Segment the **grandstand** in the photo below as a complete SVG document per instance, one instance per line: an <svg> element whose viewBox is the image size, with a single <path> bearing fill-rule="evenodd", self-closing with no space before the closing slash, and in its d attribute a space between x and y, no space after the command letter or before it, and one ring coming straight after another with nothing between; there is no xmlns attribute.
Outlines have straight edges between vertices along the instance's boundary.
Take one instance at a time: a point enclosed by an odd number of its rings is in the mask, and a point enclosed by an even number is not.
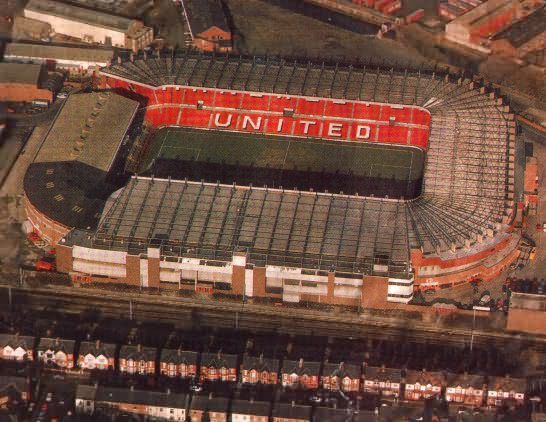
<svg viewBox="0 0 546 422"><path fill-rule="evenodd" d="M279 297L287 301L309 300L330 303L360 304L368 276L387 278L389 300L408 302L414 289L448 287L478 278L494 278L514 257L518 237L512 231L515 124L507 105L483 85L471 79L432 72L383 70L379 68L293 62L275 58L236 58L187 52L153 57L133 56L101 70L102 87L119 91L140 101L144 119L156 127L177 126L300 137L414 147L427 151L420 197L409 200L383 198L263 187L160 178L149 175L134 177L108 200L97 229L88 234L75 230L62 240L62 250L72 261L61 267L83 280L123 282L150 286L177 281L182 288L196 288L200 284L229 286L233 294ZM302 120L315 122L307 132L297 131ZM276 131L282 118L291 129Z"/></svg>

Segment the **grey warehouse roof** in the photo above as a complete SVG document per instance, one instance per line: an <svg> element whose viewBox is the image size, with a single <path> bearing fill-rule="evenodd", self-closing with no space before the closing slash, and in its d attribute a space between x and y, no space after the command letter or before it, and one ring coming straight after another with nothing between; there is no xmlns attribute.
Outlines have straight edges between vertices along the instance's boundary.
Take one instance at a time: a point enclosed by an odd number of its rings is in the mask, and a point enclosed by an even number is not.
<svg viewBox="0 0 546 422"><path fill-rule="evenodd" d="M108 63L113 57L114 53L112 49L93 48L89 48L74 46L65 46L46 44L16 43L8 43L5 48L4 53L4 57L22 58L37 58L61 60L80 61L85 61L99 63Z"/></svg>
<svg viewBox="0 0 546 422"><path fill-rule="evenodd" d="M87 24L99 26L105 28L124 32L128 30L132 20L130 19L76 6L51 0L30 0L25 7L26 10L31 10L36 12L59 17Z"/></svg>
<svg viewBox="0 0 546 422"><path fill-rule="evenodd" d="M42 66L38 64L32 64L10 63L2 62L0 65L0 83L17 83L38 85L42 70Z"/></svg>

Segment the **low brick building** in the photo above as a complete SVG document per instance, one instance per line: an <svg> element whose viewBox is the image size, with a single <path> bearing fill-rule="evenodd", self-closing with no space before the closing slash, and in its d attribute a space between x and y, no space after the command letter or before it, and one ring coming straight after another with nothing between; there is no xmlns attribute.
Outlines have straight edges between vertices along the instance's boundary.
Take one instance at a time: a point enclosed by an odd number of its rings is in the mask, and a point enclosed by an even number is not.
<svg viewBox="0 0 546 422"><path fill-rule="evenodd" d="M241 382L244 384L251 384L276 385L278 381L279 361L276 359L272 359L264 358L262 354L258 357L249 356L245 354L241 366Z"/></svg>
<svg viewBox="0 0 546 422"><path fill-rule="evenodd" d="M482 406L487 387L483 376L466 374L447 374L446 379L446 388L445 397L448 402L463 404L476 407Z"/></svg>
<svg viewBox="0 0 546 422"><path fill-rule="evenodd" d="M304 359L300 359L297 361L285 360L283 364L281 373L283 387L288 387L294 389L317 389L319 385L319 380L320 362L312 362L304 361Z"/></svg>
<svg viewBox="0 0 546 422"><path fill-rule="evenodd" d="M294 402L289 403L281 402L277 402L273 405L272 414L272 418L273 422L307 422L311 421L311 414L312 410L311 406L297 404Z"/></svg>
<svg viewBox="0 0 546 422"><path fill-rule="evenodd" d="M18 334L0 334L0 359L18 361L22 362L25 361L32 361L34 358L34 348L35 338L28 336L21 336Z"/></svg>
<svg viewBox="0 0 546 422"><path fill-rule="evenodd" d="M88 341L81 341L78 356L78 367L83 370L114 370L115 366L115 359L116 345L102 342L98 340L94 342Z"/></svg>
<svg viewBox="0 0 546 422"><path fill-rule="evenodd" d="M227 398L214 396L212 393L208 395L193 395L189 411L191 422L198 422L209 421L212 422L227 422L228 418L229 402Z"/></svg>
<svg viewBox="0 0 546 422"><path fill-rule="evenodd" d="M237 355L223 354L219 352L217 353L202 353L201 357L200 376L200 382L214 382L218 381L227 382L237 382Z"/></svg>
<svg viewBox="0 0 546 422"><path fill-rule="evenodd" d="M97 412L104 414L113 416L124 413L142 417L146 419L151 418L157 420L165 420L181 422L186 422L187 395L171 393L168 389L166 392L157 392L138 390L132 388L117 388L97 386L79 385L76 390L75 405L76 412L80 414L93 415Z"/></svg>
<svg viewBox="0 0 546 422"><path fill-rule="evenodd" d="M204 51L214 51L227 52L232 50L232 35L225 16L220 0L182 0L184 15L192 40L193 46Z"/></svg>
<svg viewBox="0 0 546 422"><path fill-rule="evenodd" d="M355 393L360 391L361 369L359 365L342 363L325 363L323 367L321 379L321 384L324 389L335 391L341 390L346 393L354 392Z"/></svg>
<svg viewBox="0 0 546 422"><path fill-rule="evenodd" d="M163 349L161 353L159 367L160 365L160 374L172 378L180 378L184 379L191 378L195 378L197 374L198 353L191 351L184 351L180 349Z"/></svg>
<svg viewBox="0 0 546 422"><path fill-rule="evenodd" d="M31 102L35 100L44 100L50 103L53 99L53 94L50 90L43 88L42 84L48 78L44 68L38 64L29 64L0 62L0 102L4 101L19 102Z"/></svg>
<svg viewBox="0 0 546 422"><path fill-rule="evenodd" d="M525 399L525 395L527 388L526 379L507 377L489 377L488 382L486 405L500 407L504 405L515 405L519 406L523 404Z"/></svg>
<svg viewBox="0 0 546 422"><path fill-rule="evenodd" d="M251 399L249 400L233 400L231 404L231 422L269 422L269 417L271 409L271 402L257 401Z"/></svg>
<svg viewBox="0 0 546 422"><path fill-rule="evenodd" d="M408 370L405 379L405 399L408 400L415 401L435 397L439 397L445 384L445 378L443 373L423 370L419 371Z"/></svg>
<svg viewBox="0 0 546 422"><path fill-rule="evenodd" d="M386 397L400 397L401 391L402 374L400 369L388 368L384 366L378 367L365 366L363 369L362 378L362 391L366 393L377 394Z"/></svg>
<svg viewBox="0 0 546 422"><path fill-rule="evenodd" d="M136 374L141 375L155 375L156 355L156 349L142 346L140 345L125 345L121 347L119 355L119 370L121 374L134 375Z"/></svg>
<svg viewBox="0 0 546 422"><path fill-rule="evenodd" d="M60 369L74 369L74 353L75 341L66 339L56 338L41 338L37 347L37 360L45 366Z"/></svg>
<svg viewBox="0 0 546 422"><path fill-rule="evenodd" d="M30 399L30 387L28 378L7 376L0 376L0 409L7 408L20 404L27 403Z"/></svg>

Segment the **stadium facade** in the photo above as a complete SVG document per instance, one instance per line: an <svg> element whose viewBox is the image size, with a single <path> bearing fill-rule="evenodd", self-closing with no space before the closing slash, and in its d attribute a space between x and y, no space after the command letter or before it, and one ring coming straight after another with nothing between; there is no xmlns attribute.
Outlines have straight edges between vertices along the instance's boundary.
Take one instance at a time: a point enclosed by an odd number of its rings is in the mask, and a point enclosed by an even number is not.
<svg viewBox="0 0 546 422"><path fill-rule="evenodd" d="M455 286L479 278L488 280L496 276L517 257L518 234L513 227L515 208L513 188L516 125L507 105L480 83L463 77L362 67L291 62L280 59L235 58L189 53L178 55L130 57L101 70L101 87L141 102L139 116L155 127L182 126L212 130L237 131L296 137L317 137L335 141L395 144L427 151L421 196L410 200L326 193L135 176L107 199L98 222L90 228L72 225L58 243L58 270L69 273L76 282L114 282L156 288L165 283L187 290L216 291L250 297L268 297L293 302L305 301L361 306L379 285L390 301L408 302L416 289L433 289ZM45 211L46 217L55 222L56 216ZM30 200L34 213L42 211Z"/></svg>

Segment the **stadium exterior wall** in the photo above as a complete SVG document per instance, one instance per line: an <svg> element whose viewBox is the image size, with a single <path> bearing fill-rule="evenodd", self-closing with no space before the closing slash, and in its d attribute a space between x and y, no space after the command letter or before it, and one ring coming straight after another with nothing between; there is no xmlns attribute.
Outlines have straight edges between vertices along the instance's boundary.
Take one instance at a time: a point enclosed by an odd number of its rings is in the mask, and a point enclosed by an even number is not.
<svg viewBox="0 0 546 422"><path fill-rule="evenodd" d="M270 266L256 267L246 263L246 256L235 253L232 262L219 262L213 265L202 264L199 259L184 258L175 261L159 256L159 249L149 248L147 253L139 256L121 252L113 252L77 247L65 246L61 240L57 257L59 270L70 274L74 283L107 283L124 284L137 287L153 288L170 286L182 290L210 293L215 292L238 296L257 297L289 302L310 302L337 305L373 307L389 301L406 303L412 298L411 294L402 299L391 294L400 280L385 277L356 275L352 279L332 272L308 275L297 269ZM452 260L450 266L433 276L419 277L419 267L415 267L415 285L413 279L408 280L407 286L411 291L453 287L477 278L488 281L499 275L518 256L517 239L502 243L501 251L497 249L458 260ZM378 282L382 285L380 297L376 297ZM115 258L108 257L101 262L101 256L115 254ZM499 258L487 266L487 258ZM436 283L429 283L432 278Z"/></svg>
<svg viewBox="0 0 546 422"><path fill-rule="evenodd" d="M57 244L60 240L62 238L67 235L70 230L70 228L48 217L42 213L35 207L33 205L25 195L23 201L23 202L27 217L32 226L34 231L44 240L53 245Z"/></svg>

